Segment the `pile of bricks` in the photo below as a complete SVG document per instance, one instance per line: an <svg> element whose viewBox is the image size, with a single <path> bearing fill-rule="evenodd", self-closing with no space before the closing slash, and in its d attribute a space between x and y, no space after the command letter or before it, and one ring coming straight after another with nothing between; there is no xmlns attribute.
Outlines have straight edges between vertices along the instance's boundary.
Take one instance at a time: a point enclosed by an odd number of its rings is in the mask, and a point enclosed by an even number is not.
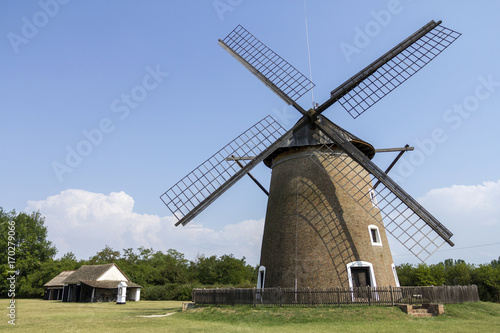
<svg viewBox="0 0 500 333"><path fill-rule="evenodd" d="M439 315L444 313L444 304L431 304L415 305L403 304L398 306L406 313L411 316L418 317L430 317Z"/></svg>

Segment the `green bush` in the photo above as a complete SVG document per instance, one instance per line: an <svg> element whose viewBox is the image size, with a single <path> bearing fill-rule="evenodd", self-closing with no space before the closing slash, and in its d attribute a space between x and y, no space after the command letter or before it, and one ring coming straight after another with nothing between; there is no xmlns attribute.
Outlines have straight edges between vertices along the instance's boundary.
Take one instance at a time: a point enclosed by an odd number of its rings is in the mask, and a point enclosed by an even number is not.
<svg viewBox="0 0 500 333"><path fill-rule="evenodd" d="M148 286L144 286L141 290L141 299L148 300L162 300L166 299L165 287L164 286L156 285L152 285Z"/></svg>
<svg viewBox="0 0 500 333"><path fill-rule="evenodd" d="M153 285L145 286L141 291L141 299L148 300L168 300L187 301L191 300L192 295L192 291L195 286L191 284L166 284L164 285Z"/></svg>

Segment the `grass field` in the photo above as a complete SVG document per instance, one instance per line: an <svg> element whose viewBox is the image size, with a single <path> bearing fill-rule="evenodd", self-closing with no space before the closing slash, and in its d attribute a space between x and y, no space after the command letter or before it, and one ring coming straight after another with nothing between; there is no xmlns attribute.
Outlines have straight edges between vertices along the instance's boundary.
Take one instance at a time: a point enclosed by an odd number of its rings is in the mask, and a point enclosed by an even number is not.
<svg viewBox="0 0 500 333"><path fill-rule="evenodd" d="M122 306L112 303L63 303L59 301L25 300L16 300L16 326L8 324L8 300L2 298L0 305L4 312L0 326L1 331L9 330L23 332L188 332L194 331L210 332L377 332L500 332L500 304L486 303L451 304L445 306L445 314L437 317L427 318L412 318L402 312L398 307L351 307L293 308L209 307L197 308L182 312L181 308L182 302L153 301L128 302ZM140 317L166 314L172 315L156 317Z"/></svg>

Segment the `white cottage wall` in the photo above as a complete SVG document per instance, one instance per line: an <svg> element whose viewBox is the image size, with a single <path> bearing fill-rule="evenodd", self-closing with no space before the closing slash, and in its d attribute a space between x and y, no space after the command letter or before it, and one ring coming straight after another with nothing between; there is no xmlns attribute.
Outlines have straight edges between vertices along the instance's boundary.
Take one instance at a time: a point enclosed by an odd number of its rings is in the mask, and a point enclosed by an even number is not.
<svg viewBox="0 0 500 333"><path fill-rule="evenodd" d="M104 280L113 281L128 281L126 277L123 274L116 266L112 266L109 270L105 272L102 276L97 279L97 281L106 281Z"/></svg>
<svg viewBox="0 0 500 333"><path fill-rule="evenodd" d="M127 299L129 299L135 301L139 301L140 299L140 288L134 288L132 287L127 289L127 294L128 292Z"/></svg>

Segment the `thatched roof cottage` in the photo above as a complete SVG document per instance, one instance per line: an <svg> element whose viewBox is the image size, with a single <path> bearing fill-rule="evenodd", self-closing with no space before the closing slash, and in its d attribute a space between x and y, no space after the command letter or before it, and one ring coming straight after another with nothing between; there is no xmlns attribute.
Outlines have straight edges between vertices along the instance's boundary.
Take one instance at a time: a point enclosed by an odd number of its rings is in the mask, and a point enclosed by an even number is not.
<svg viewBox="0 0 500 333"><path fill-rule="evenodd" d="M47 298L43 299L60 299L58 298L50 298L51 293L50 288L55 289L56 283L59 287L62 283L62 289L61 298L63 302L92 302L115 301L118 293L118 285L122 282L126 282L126 300L135 301L139 301L140 297L140 290L141 286L134 283L124 274L116 264L112 264L94 265L84 265L74 271L67 271L61 273L45 285ZM58 278L63 273L67 276L61 282Z"/></svg>
<svg viewBox="0 0 500 333"><path fill-rule="evenodd" d="M76 271L72 270L73 271L63 271L44 285L44 295L43 300L61 300L62 298L64 284L63 281L70 275Z"/></svg>

